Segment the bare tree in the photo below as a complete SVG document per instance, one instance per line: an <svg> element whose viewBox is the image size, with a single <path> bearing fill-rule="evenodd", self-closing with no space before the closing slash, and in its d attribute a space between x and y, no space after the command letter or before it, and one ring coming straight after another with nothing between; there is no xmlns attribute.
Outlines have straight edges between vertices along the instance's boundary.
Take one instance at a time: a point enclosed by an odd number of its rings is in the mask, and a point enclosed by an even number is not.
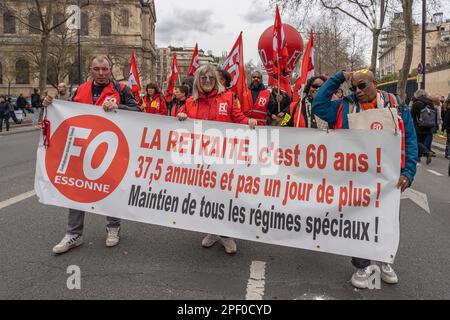
<svg viewBox="0 0 450 320"><path fill-rule="evenodd" d="M441 42L431 49L431 63L433 66L437 66L450 62L450 45L442 42Z"/></svg>
<svg viewBox="0 0 450 320"><path fill-rule="evenodd" d="M356 30L338 23L339 17L336 13L330 12L329 14L322 16L322 18L315 27L315 39L317 44L315 53L315 65L318 73L334 74L342 69L355 70L367 65L363 58L364 52L361 44L358 39Z"/></svg>
<svg viewBox="0 0 450 320"><path fill-rule="evenodd" d="M340 13L342 15L354 20L372 33L372 45L371 64L370 69L376 74L377 69L378 51L378 47L380 34L384 26L389 7L389 0L314 0L310 1L302 0L273 0L272 4L276 3L281 4L283 8L298 10L300 8L309 8L308 12L310 12L311 8L318 5L329 10Z"/></svg>
<svg viewBox="0 0 450 320"><path fill-rule="evenodd" d="M13 1L5 1L1 4L1 8L11 13L19 22L27 27L31 30L35 30L40 36L40 44L38 52L39 80L39 85L41 92L46 90L48 74L48 65L50 54L51 35L57 31L64 30L66 23L71 16L66 13L66 9L69 5L74 4L74 1L66 0L51 1L45 0L27 0L27 10L19 10L22 9L14 5ZM32 24L30 24L27 18L31 14L35 14L39 21L39 26ZM85 7L89 5L89 0L83 0L78 2L81 8Z"/></svg>
<svg viewBox="0 0 450 320"><path fill-rule="evenodd" d="M406 91L407 83L412 62L413 58L414 44L414 31L413 10L413 6L414 0L401 0L402 4L405 30L405 55L402 68L399 74L399 80L397 88L397 94L405 100L406 96Z"/></svg>

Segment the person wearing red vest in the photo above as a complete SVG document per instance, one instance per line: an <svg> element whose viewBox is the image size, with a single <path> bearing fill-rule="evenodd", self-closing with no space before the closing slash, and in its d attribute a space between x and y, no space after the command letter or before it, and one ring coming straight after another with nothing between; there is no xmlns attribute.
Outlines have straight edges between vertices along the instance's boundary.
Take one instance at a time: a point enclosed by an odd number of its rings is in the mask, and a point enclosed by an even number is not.
<svg viewBox="0 0 450 320"><path fill-rule="evenodd" d="M277 110L277 106L276 102L271 94L270 90L266 89L263 83L263 77L261 72L255 71L252 75L252 82L248 89L248 93L249 101L250 108L247 110L243 110L245 116L256 119L259 126L267 126L268 120L272 114L278 114Z"/></svg>
<svg viewBox="0 0 450 320"><path fill-rule="evenodd" d="M216 121L230 123L246 124L253 130L257 125L256 119L250 119L245 116L237 105L233 92L226 92L224 87L218 81L216 71L213 65L204 65L197 70L194 80L193 93L192 97L187 100L186 105L181 108L178 114L178 120L183 121L190 119L194 119ZM213 235L207 235L202 242L202 246L206 248L212 247L216 242L220 241L228 254L233 254L237 252L237 246L234 240L230 238Z"/></svg>
<svg viewBox="0 0 450 320"><path fill-rule="evenodd" d="M146 94L144 97L142 107L142 111L149 114L158 114L167 116L168 115L166 102L159 89L157 85L153 83L149 83L146 88Z"/></svg>
<svg viewBox="0 0 450 320"><path fill-rule="evenodd" d="M118 109L132 111L141 112L140 108L132 93L130 88L125 85L121 85L111 79L111 65L108 59L103 56L98 56L91 61L90 68L90 73L92 80L80 85L78 89L73 94L70 100L74 102L93 105L103 108L107 112L111 112ZM82 233L83 235L85 212L77 210L70 209L69 213L67 229L65 237L53 249L53 254L60 254L68 252L70 250L83 244ZM106 247L113 247L119 244L120 238L120 232L121 220L116 218L107 217L107 232ZM43 102L43 107L49 107L52 103L54 98L48 95Z"/></svg>
<svg viewBox="0 0 450 320"><path fill-rule="evenodd" d="M184 85L181 85L174 88L174 99L167 105L168 109L169 116L174 117L176 117L179 111L185 104L186 103L189 92L189 87L188 87Z"/></svg>
<svg viewBox="0 0 450 320"><path fill-rule="evenodd" d="M318 91L323 84L327 80L322 76L314 77L310 79L305 87L304 94L305 92L305 97L297 102L292 102L289 108L289 112L285 115L284 119L281 124L281 126L293 127L298 128L318 128L318 127L315 115L312 113L312 109L313 101Z"/></svg>
<svg viewBox="0 0 450 320"><path fill-rule="evenodd" d="M313 103L313 114L328 122L330 126L336 129L349 129L348 114L362 112L372 109L390 107L392 108L397 107L400 118L399 125L404 137L402 148L404 151L404 157L398 163L403 162L400 176L397 187L403 192L410 187L415 177L417 168L416 164L418 152L417 139L413 121L409 108L395 96L377 89L377 84L373 73L369 71L361 71L356 73L346 72L340 72L326 81L317 94ZM352 277L351 282L354 287L361 289L366 289L369 285L369 279L371 275L370 269L371 261L366 259L353 258L352 263L357 270ZM383 262L381 265L382 280L387 283L392 284L398 284L398 278L392 266ZM354 94L339 100L333 100L333 95L345 81L351 82L351 90Z"/></svg>

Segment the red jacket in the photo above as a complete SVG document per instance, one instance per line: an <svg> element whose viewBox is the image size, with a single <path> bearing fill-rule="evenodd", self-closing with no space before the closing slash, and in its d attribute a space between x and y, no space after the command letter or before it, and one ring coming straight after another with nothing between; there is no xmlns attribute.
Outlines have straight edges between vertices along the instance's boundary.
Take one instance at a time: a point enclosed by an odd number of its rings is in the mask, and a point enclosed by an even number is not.
<svg viewBox="0 0 450 320"><path fill-rule="evenodd" d="M93 81L88 81L88 82L81 84L77 90L76 95L73 99L74 102L88 104L94 105L92 90L93 85ZM111 81L109 85L104 88L100 96L96 102L95 105L102 106L105 101L109 100L115 102L118 106L121 102L120 92L116 89L114 83ZM120 84L121 90L124 90L125 86L124 84Z"/></svg>
<svg viewBox="0 0 450 320"><path fill-rule="evenodd" d="M152 100L150 102L150 98L146 95L143 100L143 103L142 108L143 112L150 114L158 114L167 116L168 115L167 106L165 100L160 93L159 93L154 96Z"/></svg>
<svg viewBox="0 0 450 320"><path fill-rule="evenodd" d="M267 121L269 110L269 105L271 92L268 90L261 90L255 102L253 100L252 93L250 89L246 89L248 90L248 96L250 108L249 110L244 111L245 116L252 118L257 120L259 126L267 126Z"/></svg>
<svg viewBox="0 0 450 320"><path fill-rule="evenodd" d="M187 114L188 118L194 119L214 121L231 123L248 124L249 120L242 112L237 105L236 100L232 92L226 92L218 94L217 90L214 90L207 95L204 93L200 93L198 101L194 101L193 98L189 98L186 103L178 112Z"/></svg>

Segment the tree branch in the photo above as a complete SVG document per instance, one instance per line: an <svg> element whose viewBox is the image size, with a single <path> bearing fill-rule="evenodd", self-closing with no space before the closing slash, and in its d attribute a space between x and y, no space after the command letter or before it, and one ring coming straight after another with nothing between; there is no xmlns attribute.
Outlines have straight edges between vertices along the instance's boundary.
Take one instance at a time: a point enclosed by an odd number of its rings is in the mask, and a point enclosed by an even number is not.
<svg viewBox="0 0 450 320"><path fill-rule="evenodd" d="M344 10L338 6L330 6L325 3L324 0L320 0L321 3L324 8L331 10L337 10L341 12L355 20L370 30L372 30L372 28L370 26L360 19Z"/></svg>

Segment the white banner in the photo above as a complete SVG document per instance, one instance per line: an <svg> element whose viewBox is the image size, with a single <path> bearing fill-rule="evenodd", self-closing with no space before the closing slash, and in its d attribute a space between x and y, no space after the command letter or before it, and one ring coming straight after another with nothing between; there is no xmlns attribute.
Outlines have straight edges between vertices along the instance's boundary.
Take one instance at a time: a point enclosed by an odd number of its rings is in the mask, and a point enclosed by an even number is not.
<svg viewBox="0 0 450 320"><path fill-rule="evenodd" d="M386 131L357 131L345 130L334 132L289 128L260 128L252 131L245 126L215 122L188 120L182 123L173 118L120 110L116 113L106 113L100 108L86 105L57 101L48 110L48 118L51 123L51 140L48 150L41 143L38 149L35 188L40 201L44 204L76 209L103 215L168 227L226 236L259 242L393 263L399 244L399 221L400 191L395 188L400 174L400 137Z"/></svg>

